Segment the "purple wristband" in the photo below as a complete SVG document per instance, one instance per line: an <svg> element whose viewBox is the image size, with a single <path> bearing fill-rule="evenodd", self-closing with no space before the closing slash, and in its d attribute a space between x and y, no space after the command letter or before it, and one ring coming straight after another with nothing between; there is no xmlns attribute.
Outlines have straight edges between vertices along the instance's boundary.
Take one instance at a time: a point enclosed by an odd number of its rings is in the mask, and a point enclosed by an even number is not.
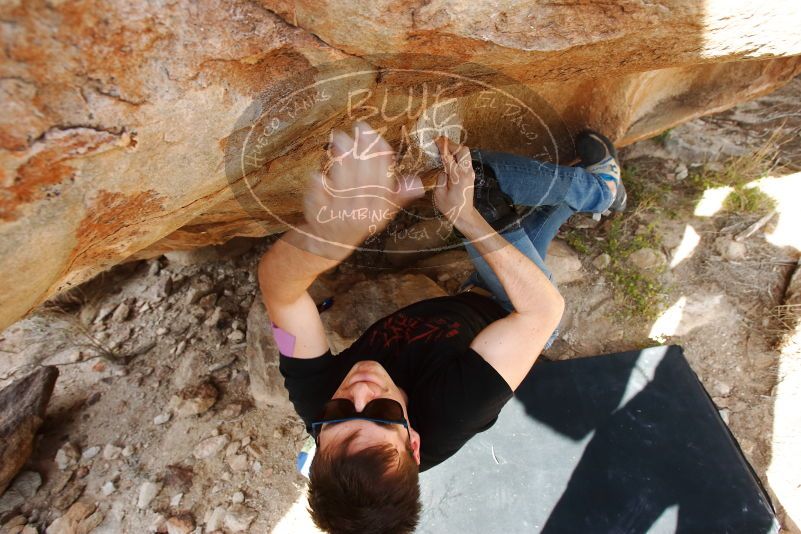
<svg viewBox="0 0 801 534"><path fill-rule="evenodd" d="M295 336L278 327L276 324L271 322L273 334L280 354L290 357L293 357L296 340Z"/></svg>

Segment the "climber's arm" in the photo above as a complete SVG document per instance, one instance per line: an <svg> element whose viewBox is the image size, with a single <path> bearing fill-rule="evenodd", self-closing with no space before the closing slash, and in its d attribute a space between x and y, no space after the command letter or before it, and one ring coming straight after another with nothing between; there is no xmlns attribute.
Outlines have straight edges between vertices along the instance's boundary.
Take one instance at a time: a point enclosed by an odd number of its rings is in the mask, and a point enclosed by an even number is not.
<svg viewBox="0 0 801 534"><path fill-rule="evenodd" d="M395 153L380 134L362 122L357 122L353 138L340 131L334 131L331 138L330 165L326 165L327 173L315 173L304 198L305 223L286 233L263 257L259 266L259 281L264 302L272 321L280 330L274 330L281 354L300 358L319 357L328 350L328 343L317 308L307 290L319 274L337 265L370 235L382 231L401 207L424 192L419 178L397 180L393 172Z"/></svg>
<svg viewBox="0 0 801 534"><path fill-rule="evenodd" d="M278 327L285 333L276 335L279 351L284 355L300 358L312 358L322 355L329 349L328 342L316 305L307 290L319 274L337 265L339 261L312 253L291 243L294 239L302 241L303 236L292 236L293 230L276 242L264 255L259 264L258 275L262 298L274 327Z"/></svg>
<svg viewBox="0 0 801 534"><path fill-rule="evenodd" d="M475 186L475 175L468 147L456 144L441 136L435 140L443 162L444 172L439 176L434 195L438 207L479 252L500 281L514 308L510 314L488 325L472 341L470 347L495 369L513 391L518 387L531 368L561 318L564 308L564 301L556 288L534 262L495 231L474 206L473 193Z"/></svg>
<svg viewBox="0 0 801 534"><path fill-rule="evenodd" d="M497 276L515 309L509 315L490 324L475 337L470 347L483 357L504 379L512 390L516 390L530 370L554 330L558 325L564 310L564 300L557 289L533 261L511 245L489 225L477 211L473 210L457 221L457 227L472 243Z"/></svg>

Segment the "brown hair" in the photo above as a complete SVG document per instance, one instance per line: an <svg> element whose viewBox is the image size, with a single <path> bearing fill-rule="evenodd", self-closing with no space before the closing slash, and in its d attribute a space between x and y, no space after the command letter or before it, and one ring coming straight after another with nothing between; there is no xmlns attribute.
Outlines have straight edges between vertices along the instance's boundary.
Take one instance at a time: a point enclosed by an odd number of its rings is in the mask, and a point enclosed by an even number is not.
<svg viewBox="0 0 801 534"><path fill-rule="evenodd" d="M311 517L319 529L335 534L412 533L417 525L421 509L418 478L419 470L411 449L407 448L407 454L399 454L396 448L389 443L372 446L352 453L346 452L356 433L330 451L318 451L311 464L308 495Z"/></svg>

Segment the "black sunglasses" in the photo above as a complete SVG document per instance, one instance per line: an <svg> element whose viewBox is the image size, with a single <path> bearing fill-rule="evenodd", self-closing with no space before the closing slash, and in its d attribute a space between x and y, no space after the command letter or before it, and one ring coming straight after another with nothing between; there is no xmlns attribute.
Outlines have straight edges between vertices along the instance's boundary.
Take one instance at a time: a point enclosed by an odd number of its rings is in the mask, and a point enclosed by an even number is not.
<svg viewBox="0 0 801 534"><path fill-rule="evenodd" d="M407 431L411 440L408 422L405 418L402 405L398 401L388 398L377 398L368 402L362 411L358 413L353 402L347 399L332 399L326 403L318 420L312 423L312 435L319 447L319 435L324 424L333 424L353 420L364 420L387 426L395 424L402 425Z"/></svg>

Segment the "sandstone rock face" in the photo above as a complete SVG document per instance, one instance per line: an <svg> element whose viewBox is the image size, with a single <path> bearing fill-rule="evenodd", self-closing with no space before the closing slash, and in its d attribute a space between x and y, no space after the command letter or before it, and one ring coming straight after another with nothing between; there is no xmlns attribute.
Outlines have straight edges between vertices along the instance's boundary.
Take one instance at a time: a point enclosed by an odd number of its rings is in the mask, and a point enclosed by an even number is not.
<svg viewBox="0 0 801 534"><path fill-rule="evenodd" d="M0 64L0 232L0 328L12 323L45 299L123 261L226 241L236 236L257 237L276 232L299 219L302 194L309 172L320 166L331 127L349 128L355 119L365 118L413 159L412 171L433 166L426 144L437 131L461 138L467 143L565 162L573 159L572 134L586 126L602 129L623 145L701 114L713 112L776 88L801 71L801 37L798 1L770 0L758 3L619 0L612 4L558 4L505 0L489 3L435 1L422 3L264 0L260 2L207 0L170 3L79 0L72 2L4 2L0 10L3 46Z"/></svg>
<svg viewBox="0 0 801 534"><path fill-rule="evenodd" d="M354 55L406 52L447 55L466 61L489 65L524 81L563 81L583 71L594 78L606 75L610 67L618 71L635 72L692 63L801 53L801 43L790 19L798 20L801 8L781 0L768 0L759 4L740 2L709 2L618 0L611 4L587 2L559 3L520 1L478 2L435 0L400 5L390 0L376 0L368 6L344 0L262 0L262 4L278 13L286 20L313 33L329 44Z"/></svg>
<svg viewBox="0 0 801 534"><path fill-rule="evenodd" d="M256 298L250 308L247 321L247 339L246 356L248 364L251 396L258 408L266 408L289 399L283 384L283 379L278 368L279 360L278 350L272 333L270 321L263 303L260 298Z"/></svg>
<svg viewBox="0 0 801 534"><path fill-rule="evenodd" d="M57 368L48 366L41 368L0 391L0 496L4 492L8 485L27 460L33 448L34 438L44 419L45 410L53 390L58 373Z"/></svg>

